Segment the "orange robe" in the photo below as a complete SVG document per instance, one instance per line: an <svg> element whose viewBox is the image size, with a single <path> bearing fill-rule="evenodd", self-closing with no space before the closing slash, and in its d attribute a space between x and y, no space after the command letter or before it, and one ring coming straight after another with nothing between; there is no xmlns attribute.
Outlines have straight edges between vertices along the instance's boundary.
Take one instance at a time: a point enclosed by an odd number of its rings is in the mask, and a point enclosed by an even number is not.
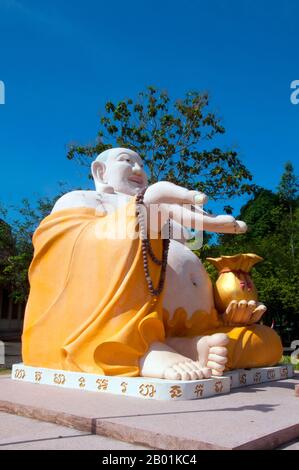
<svg viewBox="0 0 299 470"><path fill-rule="evenodd" d="M26 365L110 375L139 376L139 360L145 353L152 342L166 340L162 315L162 295L154 305L145 278L141 249L141 242L136 232L135 197L130 202L111 214L99 216L93 208L75 208L62 210L45 217L33 236L34 256L29 272L30 293L26 309L22 342L23 361ZM155 285L157 285L161 269L149 260L150 273ZM156 255L161 258L162 248L162 240L151 240ZM127 233L121 240L115 236L115 228L127 229Z"/></svg>
<svg viewBox="0 0 299 470"><path fill-rule="evenodd" d="M219 314L214 310L210 313L199 311L194 313L189 320L184 309L178 308L171 319L162 306L163 295L154 304L149 293L144 273L140 239L134 235L136 226L135 197L129 203L110 215L99 216L93 208L76 208L62 210L45 217L33 236L34 256L29 272L30 293L26 309L22 342L23 361L26 365L109 375L139 376L139 360L146 352L153 341L165 342L165 335L190 337L221 332L227 333L230 339L228 347L228 369L276 364L280 358L282 351L280 339L274 331L262 325L254 325L250 327L225 327ZM149 266L154 285L158 284L161 269L149 260ZM162 240L151 240L154 252L160 259L162 251ZM117 228L128 230L121 239L115 236Z"/></svg>
<svg viewBox="0 0 299 470"><path fill-rule="evenodd" d="M283 349L280 337L274 330L264 325L258 324L247 326L225 326L221 315L214 309L209 313L202 311L194 312L189 318L184 308L178 308L170 318L169 313L164 309L163 314L166 333L167 336L185 337L189 338L197 336L210 335L217 333L226 333L230 341L227 346L228 352L228 361L226 366L226 370L234 370L232 369L272 366L278 363L282 357Z"/></svg>

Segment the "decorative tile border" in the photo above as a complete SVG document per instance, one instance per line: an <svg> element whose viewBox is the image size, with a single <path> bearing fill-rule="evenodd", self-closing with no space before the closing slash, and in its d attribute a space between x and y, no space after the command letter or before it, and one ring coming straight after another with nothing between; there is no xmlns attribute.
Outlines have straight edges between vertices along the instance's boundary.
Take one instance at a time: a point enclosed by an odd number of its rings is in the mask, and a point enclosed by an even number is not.
<svg viewBox="0 0 299 470"><path fill-rule="evenodd" d="M259 384L272 381L281 380L290 378L294 376L294 370L293 365L287 364L285 365L280 365L272 367L257 368L249 369L240 369L230 372L225 373L225 377L226 376L230 377L230 384L232 389L235 388Z"/></svg>
<svg viewBox="0 0 299 470"><path fill-rule="evenodd" d="M26 366L21 363L13 365L12 372L12 379L15 380L39 384L50 385L66 388L104 393L109 393L147 399L164 400L188 400L204 398L221 394L229 393L231 389L273 381L291 378L294 374L293 366L289 364L265 368L241 369L226 373L223 377L192 381L173 381L150 378L136 377L100 376L95 374L56 370Z"/></svg>
<svg viewBox="0 0 299 470"><path fill-rule="evenodd" d="M164 400L186 400L199 399L230 392L230 377L224 377L193 381L174 381L150 378L136 377L100 376L95 374L75 372L32 367L21 363L13 365L12 372L12 379L15 380L47 385L53 385L58 387L97 392L102 393L109 393L147 399Z"/></svg>

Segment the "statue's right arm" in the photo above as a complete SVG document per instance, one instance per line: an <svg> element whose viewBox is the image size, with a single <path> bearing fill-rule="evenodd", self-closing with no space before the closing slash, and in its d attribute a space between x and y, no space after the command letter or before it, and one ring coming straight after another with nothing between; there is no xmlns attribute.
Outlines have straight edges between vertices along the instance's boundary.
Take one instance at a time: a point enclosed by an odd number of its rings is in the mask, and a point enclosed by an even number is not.
<svg viewBox="0 0 299 470"><path fill-rule="evenodd" d="M180 227L178 226L184 227L182 214L177 215L177 212L182 210L185 215L187 215L186 209L181 208L185 204L190 206L196 204L206 204L208 197L202 192L191 190L167 181L160 181L149 186L146 190L144 196L144 203L148 211L155 214L159 211L162 217L157 218L156 214L153 219L150 221L151 230L154 232L160 232L163 227L169 218L173 220L174 226Z"/></svg>
<svg viewBox="0 0 299 470"><path fill-rule="evenodd" d="M144 196L144 200L145 204L157 204L161 203L176 204L195 204L195 197L198 198L196 202L198 204L206 204L208 199L206 195L198 191L191 190L166 181L161 181L151 185L147 188Z"/></svg>
<svg viewBox="0 0 299 470"><path fill-rule="evenodd" d="M160 231L162 227L170 217L178 223L186 227L196 230L206 230L217 233L242 233L246 232L247 228L246 224L242 221L237 220L233 217L229 215L224 215L214 216L203 211L201 206L207 202L207 197L204 193L184 188L169 182L162 181L154 184L148 187L144 195L144 202L148 210L152 205L156 205L162 216L157 224L153 228L154 232ZM192 205L194 210L190 210Z"/></svg>
<svg viewBox="0 0 299 470"><path fill-rule="evenodd" d="M181 217L175 217L175 212L181 205L186 204L193 205L195 202L195 196L199 198L198 201L201 204L205 204L208 199L206 195L197 191L191 190L166 181L160 181L149 186L146 190L144 196L144 204L147 209L148 215L148 223L152 232L157 233L161 231L163 227L167 222L169 218L172 219L172 224L178 228L181 227L181 233L183 230L186 234L181 237L188 239L190 235L186 235L187 231L183 228L182 219ZM159 218L157 215L158 211L160 214Z"/></svg>

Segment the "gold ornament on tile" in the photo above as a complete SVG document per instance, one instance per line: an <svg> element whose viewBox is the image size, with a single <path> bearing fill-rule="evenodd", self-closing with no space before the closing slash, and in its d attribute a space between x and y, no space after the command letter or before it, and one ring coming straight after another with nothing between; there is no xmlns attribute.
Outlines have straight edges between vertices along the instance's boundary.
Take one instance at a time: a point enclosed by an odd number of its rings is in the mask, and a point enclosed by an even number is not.
<svg viewBox="0 0 299 470"><path fill-rule="evenodd" d="M80 377L78 380L80 389L81 388L84 388L86 384L86 381L84 377Z"/></svg>
<svg viewBox="0 0 299 470"><path fill-rule="evenodd" d="M140 394L145 397L154 397L155 393L156 393L156 389L155 389L154 385L150 384L141 384L139 388L139 394Z"/></svg>
<svg viewBox="0 0 299 470"><path fill-rule="evenodd" d="M222 381L217 381L216 383L215 381L214 389L216 393L221 393L223 390L223 385Z"/></svg>
<svg viewBox="0 0 299 470"><path fill-rule="evenodd" d="M197 384L195 388L194 393L196 394L197 398L201 397L203 396L204 386L203 384Z"/></svg>
<svg viewBox="0 0 299 470"><path fill-rule="evenodd" d="M216 258L208 258L206 259L218 269L219 276L214 287L214 295L216 308L220 313L224 313L230 302L233 300L239 301L244 300L249 301L251 300L258 301L258 296L256 288L250 276L250 271L255 264L263 260L260 256L252 253L248 253L246 254L239 254L231 256L223 256Z"/></svg>
<svg viewBox="0 0 299 470"><path fill-rule="evenodd" d="M35 371L35 380L36 382L40 382L42 378L42 372L40 371Z"/></svg>
<svg viewBox="0 0 299 470"><path fill-rule="evenodd" d="M271 369L267 371L267 378L270 379L275 379L275 370L273 369Z"/></svg>
<svg viewBox="0 0 299 470"><path fill-rule="evenodd" d="M97 379L96 382L98 384L97 386L98 390L102 391L102 390L106 391L108 387L109 382L108 379Z"/></svg>
<svg viewBox="0 0 299 470"><path fill-rule="evenodd" d="M169 391L171 398L177 398L182 396L182 390L180 386L178 385L174 385L173 387L172 385Z"/></svg>
<svg viewBox="0 0 299 470"><path fill-rule="evenodd" d="M244 374L239 374L239 382L241 385L245 385L247 381L246 373L242 373Z"/></svg>
<svg viewBox="0 0 299 470"><path fill-rule="evenodd" d="M127 391L128 383L126 382L122 382L121 385L122 389L121 390L122 393L126 393Z"/></svg>
<svg viewBox="0 0 299 470"><path fill-rule="evenodd" d="M65 383L66 379L64 374L60 374L56 373L55 372L53 380L55 384L59 385L63 385Z"/></svg>
<svg viewBox="0 0 299 470"><path fill-rule="evenodd" d="M288 368L286 367L284 367L280 369L280 377L283 379L288 378Z"/></svg>
<svg viewBox="0 0 299 470"><path fill-rule="evenodd" d="M26 374L24 369L16 369L14 375L15 378L20 379L21 379L21 380L25 378Z"/></svg>
<svg viewBox="0 0 299 470"><path fill-rule="evenodd" d="M254 383L260 383L261 381L261 377L262 379L261 374L261 372L256 372L254 375L253 379Z"/></svg>

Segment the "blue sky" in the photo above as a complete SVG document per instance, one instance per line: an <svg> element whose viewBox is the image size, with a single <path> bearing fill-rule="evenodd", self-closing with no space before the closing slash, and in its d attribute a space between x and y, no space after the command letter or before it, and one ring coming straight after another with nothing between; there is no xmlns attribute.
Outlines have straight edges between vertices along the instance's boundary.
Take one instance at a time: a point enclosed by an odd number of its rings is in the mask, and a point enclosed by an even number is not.
<svg viewBox="0 0 299 470"><path fill-rule="evenodd" d="M105 102L134 96L147 85L152 84L167 90L175 99L191 89L208 90L211 96L211 106L222 118L227 131L221 140L223 147L234 146L253 175L256 183L271 189L276 188L286 160L298 161L299 149L299 107L290 103L290 82L299 78L299 52L298 1L200 0L178 1L150 0L146 1L46 0L0 0L0 78L6 85L6 104L0 106L0 135L1 181L0 202L17 203L24 197L33 199L38 195L55 195L58 181L66 181L70 187L89 186L85 169L66 159L67 145L72 142L91 143L96 136L100 112ZM236 211L243 201L239 200L234 203Z"/></svg>

